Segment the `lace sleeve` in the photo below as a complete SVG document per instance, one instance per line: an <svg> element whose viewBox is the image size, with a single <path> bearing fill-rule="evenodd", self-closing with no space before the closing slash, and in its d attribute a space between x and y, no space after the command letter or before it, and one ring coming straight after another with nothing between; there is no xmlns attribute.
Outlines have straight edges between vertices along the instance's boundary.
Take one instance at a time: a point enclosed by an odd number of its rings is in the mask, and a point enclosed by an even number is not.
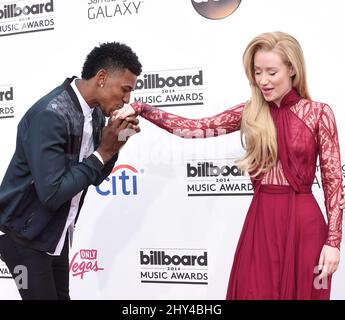
<svg viewBox="0 0 345 320"><path fill-rule="evenodd" d="M325 244L340 249L340 244L342 236L342 211L340 208L339 202L342 197L342 176L340 154L338 137L336 124L333 112L328 105L324 105L320 116L318 137L319 141L319 151L321 172L322 184L324 192L326 210L328 221L328 236Z"/></svg>
<svg viewBox="0 0 345 320"><path fill-rule="evenodd" d="M167 112L147 104L144 104L136 102L131 105L137 113L141 115L144 118L167 131L183 138L204 138L217 136L227 134L239 130L241 124L242 114L245 104L241 104L226 110L225 111L214 116L197 119L189 119L173 114Z"/></svg>

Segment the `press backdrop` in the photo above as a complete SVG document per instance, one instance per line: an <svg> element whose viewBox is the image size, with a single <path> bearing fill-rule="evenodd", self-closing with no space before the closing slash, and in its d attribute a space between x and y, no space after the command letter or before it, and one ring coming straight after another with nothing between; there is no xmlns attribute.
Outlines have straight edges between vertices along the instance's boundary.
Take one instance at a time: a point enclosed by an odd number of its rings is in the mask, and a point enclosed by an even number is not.
<svg viewBox="0 0 345 320"><path fill-rule="evenodd" d="M344 29L344 2L339 0L245 0L241 1L215 0L27 0L1 0L0 6L0 178L2 178L14 151L17 125L22 116L36 100L64 81L67 76L79 75L86 55L99 43L107 41L121 41L132 47L140 58L144 69L132 98L157 105L168 111L187 117L195 118L213 115L248 99L250 94L241 59L245 47L253 37L262 32L280 30L292 34L300 41L305 53L310 91L314 100L328 103L333 108L337 121L344 160L344 84L345 62ZM252 187L247 176L234 165L234 160L243 154L238 133L215 138L199 140L186 140L173 136L142 119L141 124L142 132L131 139L122 150L113 172L99 188L90 188L76 228L73 246L70 252L70 267L71 295L72 299L224 299L236 245L251 198ZM0 260L0 299L18 299L19 296L4 264ZM345 265L341 263L339 270L333 277L332 299L345 299ZM323 196L318 172L312 189L324 213Z"/></svg>

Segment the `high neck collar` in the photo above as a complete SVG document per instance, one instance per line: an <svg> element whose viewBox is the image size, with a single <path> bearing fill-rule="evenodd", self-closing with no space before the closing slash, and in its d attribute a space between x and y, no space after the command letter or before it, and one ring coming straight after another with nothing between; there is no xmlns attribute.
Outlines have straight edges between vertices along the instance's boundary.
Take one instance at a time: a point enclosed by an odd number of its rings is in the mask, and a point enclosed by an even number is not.
<svg viewBox="0 0 345 320"><path fill-rule="evenodd" d="M276 103L272 101L268 102L270 107L273 108L288 108L292 106L298 102L301 98L297 92L296 89L292 88L283 98L280 104L280 107L278 107Z"/></svg>

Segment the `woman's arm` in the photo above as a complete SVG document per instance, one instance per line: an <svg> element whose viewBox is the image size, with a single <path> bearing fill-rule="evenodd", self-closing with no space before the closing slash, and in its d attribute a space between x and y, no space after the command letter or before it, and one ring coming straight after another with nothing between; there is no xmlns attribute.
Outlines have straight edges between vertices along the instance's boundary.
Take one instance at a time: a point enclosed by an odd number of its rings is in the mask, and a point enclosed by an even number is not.
<svg viewBox="0 0 345 320"><path fill-rule="evenodd" d="M245 104L241 104L226 110L225 111L214 116L197 119L188 119L162 110L147 104L137 102L125 107L120 110L117 116L123 118L134 113L134 112L163 129L182 138L204 138L217 136L227 134L239 130L241 124L242 114Z"/></svg>
<svg viewBox="0 0 345 320"><path fill-rule="evenodd" d="M334 115L331 109L328 105L324 105L320 116L318 132L320 162L322 182L328 221L328 233L326 241L320 254L319 263L319 270L322 270L319 279L326 278L337 270L340 259L340 245L342 237L342 210L340 207L340 201L342 197L342 176L339 145L337 130Z"/></svg>
<svg viewBox="0 0 345 320"><path fill-rule="evenodd" d="M341 209L345 209L345 200L344 195L345 197L345 192L342 193L343 197L340 202L340 207Z"/></svg>
<svg viewBox="0 0 345 320"><path fill-rule="evenodd" d="M318 136L319 142L319 151L320 159L321 175L328 221L328 236L325 244L340 249L340 244L342 236L342 210L339 204L342 198L342 174L338 136L335 118L331 109L328 105L324 105L323 109L320 116Z"/></svg>

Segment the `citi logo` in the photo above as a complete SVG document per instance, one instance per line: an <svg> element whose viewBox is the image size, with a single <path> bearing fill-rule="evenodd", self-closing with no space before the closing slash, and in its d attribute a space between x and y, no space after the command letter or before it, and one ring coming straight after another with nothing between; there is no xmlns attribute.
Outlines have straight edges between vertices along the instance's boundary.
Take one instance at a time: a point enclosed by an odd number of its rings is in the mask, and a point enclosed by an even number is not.
<svg viewBox="0 0 345 320"><path fill-rule="evenodd" d="M8 89L10 90L6 90L4 91L0 90L0 102L8 101L12 101L14 100L13 95L13 88L12 86Z"/></svg>
<svg viewBox="0 0 345 320"><path fill-rule="evenodd" d="M96 187L96 191L103 196L107 196L111 195L114 196L119 195L132 196L138 194L138 183L137 176L139 172L133 166L127 165L121 165L114 167L111 175L105 179L101 185Z"/></svg>
<svg viewBox="0 0 345 320"><path fill-rule="evenodd" d="M145 251L140 251L140 265L158 265L167 266L172 265L176 266L180 265L187 266L207 266L207 259L208 259L206 250L202 255L170 255L165 253L165 251L157 251L151 250L148 255L143 252Z"/></svg>
<svg viewBox="0 0 345 320"><path fill-rule="evenodd" d="M203 73L201 69L197 74L193 74L170 76L162 76L158 73L149 74L145 74L137 80L136 90L151 89L156 89L180 87L197 86L203 86Z"/></svg>
<svg viewBox="0 0 345 320"><path fill-rule="evenodd" d="M17 6L17 4L4 5L2 9L0 9L0 19L6 19L19 17L23 15L26 16L31 15L35 15L45 13L49 13L54 11L54 5L53 0L51 0L46 3L44 3L29 5L22 7Z"/></svg>
<svg viewBox="0 0 345 320"><path fill-rule="evenodd" d="M187 165L187 177L217 177L221 176L226 177L231 175L232 176L244 176L245 172L240 169L236 166L235 165L231 166L223 165L225 166L219 166L215 165L211 162L204 162L202 163L198 163L197 166L191 165L189 162Z"/></svg>
<svg viewBox="0 0 345 320"><path fill-rule="evenodd" d="M192 4L195 10L202 16L206 18L215 20L218 19L222 19L232 14L238 8L241 3L241 0L192 0Z"/></svg>

